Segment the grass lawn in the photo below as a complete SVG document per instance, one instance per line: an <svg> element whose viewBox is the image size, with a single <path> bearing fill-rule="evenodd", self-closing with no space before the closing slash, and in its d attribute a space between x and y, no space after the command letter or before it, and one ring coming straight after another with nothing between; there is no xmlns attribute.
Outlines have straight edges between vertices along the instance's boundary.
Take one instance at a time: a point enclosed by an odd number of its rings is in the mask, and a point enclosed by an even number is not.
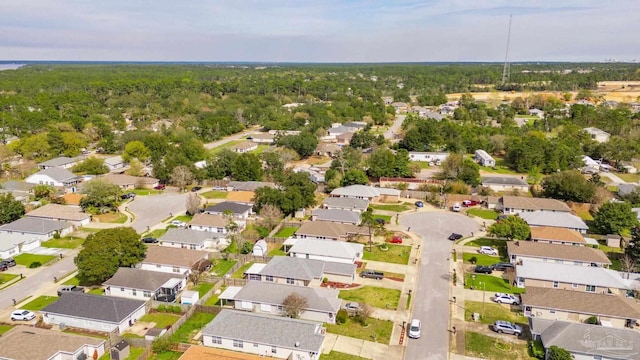
<svg viewBox="0 0 640 360"><path fill-rule="evenodd" d="M200 283L191 290L197 291L195 290L197 290L199 294L200 299L201 298L208 292L213 288L214 284L206 283Z"/></svg>
<svg viewBox="0 0 640 360"><path fill-rule="evenodd" d="M504 259L500 259L499 257L486 255L485 254L469 253L463 253L463 259L464 263L468 263L471 264L470 259L474 256L477 260L475 264L476 265L480 265L489 266L496 263L497 263Z"/></svg>
<svg viewBox="0 0 640 360"><path fill-rule="evenodd" d="M506 247L506 240L495 239L491 238L479 238L481 239L476 239L465 243L465 245L478 247L485 246L502 247Z"/></svg>
<svg viewBox="0 0 640 360"><path fill-rule="evenodd" d="M99 295L104 295L105 293L105 289L103 288L95 288L97 289L92 289L88 291L87 292L87 293Z"/></svg>
<svg viewBox="0 0 640 360"><path fill-rule="evenodd" d="M599 244L598 248L603 251L607 253L611 252L616 253L622 253L625 251L624 250L620 248L610 247L605 245L606 243L606 241L602 240L603 241L599 241L598 240Z"/></svg>
<svg viewBox="0 0 640 360"><path fill-rule="evenodd" d="M44 308L48 305L58 300L58 296L41 296L37 298L28 303L21 307L23 309L27 310L38 311Z"/></svg>
<svg viewBox="0 0 640 360"><path fill-rule="evenodd" d="M269 257L278 256L286 256L286 252L282 249L284 249L284 246L279 246L269 251L268 255Z"/></svg>
<svg viewBox="0 0 640 360"><path fill-rule="evenodd" d="M587 221L592 221L593 219L593 217L589 211L588 210L586 211L576 211L576 213L582 220Z"/></svg>
<svg viewBox="0 0 640 360"><path fill-rule="evenodd" d="M225 191L208 191L201 194L200 195L207 199L226 199L227 195L227 192Z"/></svg>
<svg viewBox="0 0 640 360"><path fill-rule="evenodd" d="M169 325L173 325L180 317L179 315L170 314L166 313L151 313L143 316L139 321L146 322L152 322L157 324L153 327L161 329L165 328Z"/></svg>
<svg viewBox="0 0 640 360"><path fill-rule="evenodd" d="M215 306L220 304L218 304L219 300L219 295L220 294L227 288L224 285L219 288L220 292L221 293L217 294L215 294L207 300L204 304L206 306Z"/></svg>
<svg viewBox="0 0 640 360"><path fill-rule="evenodd" d="M126 332L122 334L123 339L124 338L137 338L141 339L145 336L132 333L130 333Z"/></svg>
<svg viewBox="0 0 640 360"><path fill-rule="evenodd" d="M70 236L68 237L64 237L57 239L51 239L42 243L41 246L51 248L63 248L72 249L80 247L84 242L85 239L78 237Z"/></svg>
<svg viewBox="0 0 640 360"><path fill-rule="evenodd" d="M527 343L515 343L507 342L501 339L473 332L465 332L465 355L479 358L490 359L511 359L516 360L533 359L528 354Z"/></svg>
<svg viewBox="0 0 640 360"><path fill-rule="evenodd" d="M255 263L253 262L248 262L240 267L237 271L233 273L231 277L234 278L242 279L245 271Z"/></svg>
<svg viewBox="0 0 640 360"><path fill-rule="evenodd" d="M75 276L71 278L63 283L63 285L74 285L79 286L79 279Z"/></svg>
<svg viewBox="0 0 640 360"><path fill-rule="evenodd" d="M519 315L516 311L512 311L509 307L494 303L487 297L484 304L484 317L482 316L483 312L483 306L482 302L474 301L465 301L465 321L472 321L472 313L480 313L480 322L486 324L492 324L497 320L505 320L514 323L527 325L528 321L526 317Z"/></svg>
<svg viewBox="0 0 640 360"><path fill-rule="evenodd" d="M367 358L362 357L348 354L335 351L332 351L328 354L324 354L324 353L320 355L320 360L367 360Z"/></svg>
<svg viewBox="0 0 640 360"><path fill-rule="evenodd" d="M19 276L20 275L14 274L0 274L0 284L3 284Z"/></svg>
<svg viewBox="0 0 640 360"><path fill-rule="evenodd" d="M476 276L475 281L471 276L472 274L467 274L465 277L465 288L468 289L471 287L473 287L478 290L485 290L489 292L500 292L505 293L518 294L523 293L525 289L516 287L511 287L508 280L498 277L490 275L480 274L474 274Z"/></svg>
<svg viewBox="0 0 640 360"><path fill-rule="evenodd" d="M353 301L357 302L366 303L372 306L384 309L397 309L399 299L401 294L401 290L383 288L371 286L365 286L360 288L352 290L341 290L339 293L339 298L349 301Z"/></svg>
<svg viewBox="0 0 640 360"><path fill-rule="evenodd" d="M230 241L232 242L221 252L228 253L237 254L238 252L237 242L234 240Z"/></svg>
<svg viewBox="0 0 640 360"><path fill-rule="evenodd" d="M249 140L244 139L234 140L230 141L224 144L212 149L209 151L211 155L214 155L221 151L221 150L231 148L238 144Z"/></svg>
<svg viewBox="0 0 640 360"><path fill-rule="evenodd" d="M614 174L626 182L639 182L640 180L640 174L619 173L618 173Z"/></svg>
<svg viewBox="0 0 640 360"><path fill-rule="evenodd" d="M409 206L402 204L384 204L382 205L371 205L370 207L376 210L390 211L399 212L403 212L409 210L410 208Z"/></svg>
<svg viewBox="0 0 640 360"><path fill-rule="evenodd" d="M149 236L158 239L164 235L167 231L167 229L156 229L144 235L145 237Z"/></svg>
<svg viewBox="0 0 640 360"><path fill-rule="evenodd" d="M192 220L193 216L189 215L180 215L171 219L171 221L177 220L178 221L182 221L186 223L190 222Z"/></svg>
<svg viewBox="0 0 640 360"><path fill-rule="evenodd" d="M166 351L161 353L155 354L153 354L147 359L152 360L178 360L183 354L184 353L173 351Z"/></svg>
<svg viewBox="0 0 640 360"><path fill-rule="evenodd" d="M237 262L237 260L231 260L219 259L218 261L217 259L211 269L211 273L215 274L217 276L222 276L226 274Z"/></svg>
<svg viewBox="0 0 640 360"><path fill-rule="evenodd" d="M145 196L148 195L156 195L161 193L161 191L160 190L148 189L134 189L133 192L134 193L137 195Z"/></svg>
<svg viewBox="0 0 640 360"><path fill-rule="evenodd" d="M121 223L121 224L125 223L128 218L127 217L127 216L122 213L118 212L113 212L109 213L96 215L93 215L93 218L97 220L101 223Z"/></svg>
<svg viewBox="0 0 640 360"><path fill-rule="evenodd" d="M57 257L53 255L39 255L33 254L23 253L13 257L17 264L22 265L27 267L34 262L39 262L43 265Z"/></svg>
<svg viewBox="0 0 640 360"><path fill-rule="evenodd" d="M14 327L10 325L8 325L0 324L0 335L4 334L5 333Z"/></svg>
<svg viewBox="0 0 640 360"><path fill-rule="evenodd" d="M384 220L385 225L386 224L390 224L391 222L392 216L387 215L373 214L373 219L380 219Z"/></svg>
<svg viewBox="0 0 640 360"><path fill-rule="evenodd" d="M389 250L381 250L380 245L376 245L372 247L373 251L369 251L369 246L364 246L363 260L379 261L400 264L408 264L411 248L410 246L399 245L393 244L384 244Z"/></svg>
<svg viewBox="0 0 640 360"><path fill-rule="evenodd" d="M376 341L382 344L389 344L390 338L392 331L393 325L392 321L369 318L367 321L367 327L363 327L354 317L349 317L344 324L325 324L328 332L332 333L370 341Z"/></svg>
<svg viewBox="0 0 640 360"><path fill-rule="evenodd" d="M184 343L189 343L192 337L205 326L215 318L215 314L203 313L194 313L192 317L188 320L171 336L171 340Z"/></svg>
<svg viewBox="0 0 640 360"><path fill-rule="evenodd" d="M495 220L496 220L499 214L496 211L488 209L472 208L467 210L467 213L484 219Z"/></svg>
<svg viewBox="0 0 640 360"><path fill-rule="evenodd" d="M288 238L294 234L299 228L293 227L284 227L274 235L274 237L279 238Z"/></svg>

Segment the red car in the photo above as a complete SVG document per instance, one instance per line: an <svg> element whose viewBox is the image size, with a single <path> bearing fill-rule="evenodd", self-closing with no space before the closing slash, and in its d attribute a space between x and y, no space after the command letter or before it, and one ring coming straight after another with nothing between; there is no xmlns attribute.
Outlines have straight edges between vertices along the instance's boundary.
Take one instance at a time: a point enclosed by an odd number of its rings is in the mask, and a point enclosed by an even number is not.
<svg viewBox="0 0 640 360"><path fill-rule="evenodd" d="M157 190L163 190L165 189L165 185L163 184L159 184L155 186L154 189Z"/></svg>
<svg viewBox="0 0 640 360"><path fill-rule="evenodd" d="M478 201L472 200L464 200L463 202L463 206L465 207L469 207L478 205L479 203Z"/></svg>
<svg viewBox="0 0 640 360"><path fill-rule="evenodd" d="M388 241L391 243L398 244L402 244L403 241L401 237L396 235L395 235Z"/></svg>

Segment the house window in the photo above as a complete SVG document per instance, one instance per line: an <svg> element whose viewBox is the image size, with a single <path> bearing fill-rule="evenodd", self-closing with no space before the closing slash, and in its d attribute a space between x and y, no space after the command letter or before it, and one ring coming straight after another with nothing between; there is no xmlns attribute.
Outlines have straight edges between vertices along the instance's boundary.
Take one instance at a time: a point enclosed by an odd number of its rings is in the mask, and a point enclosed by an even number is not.
<svg viewBox="0 0 640 360"><path fill-rule="evenodd" d="M555 314L555 310L550 310L550 312L549 310L550 314Z"/></svg>
<svg viewBox="0 0 640 360"><path fill-rule="evenodd" d="M222 340L221 337L213 336L212 336L211 340L213 344L222 344Z"/></svg>
<svg viewBox="0 0 640 360"><path fill-rule="evenodd" d="M271 353L273 353L273 354L277 353L277 348L274 346L272 346L271 349Z"/></svg>
<svg viewBox="0 0 640 360"><path fill-rule="evenodd" d="M294 279L292 278L287 278L286 280L287 284L293 285L294 283Z"/></svg>
<svg viewBox="0 0 640 360"><path fill-rule="evenodd" d="M574 265L582 265L582 262L578 261L574 261Z"/></svg>
<svg viewBox="0 0 640 360"><path fill-rule="evenodd" d="M274 280L273 276L267 275L266 277L265 275L265 280L269 282L273 282Z"/></svg>
<svg viewBox="0 0 640 360"><path fill-rule="evenodd" d="M175 273L180 273L180 271L179 267L173 267L172 271Z"/></svg>
<svg viewBox="0 0 640 360"><path fill-rule="evenodd" d="M559 286L559 282L557 281L553 281L553 288L558 288Z"/></svg>
<svg viewBox="0 0 640 360"><path fill-rule="evenodd" d="M132 294L133 296L137 296L137 292L136 289L132 289Z"/></svg>
<svg viewBox="0 0 640 360"><path fill-rule="evenodd" d="M144 291L143 294L143 296L147 298L151 297L151 292L149 291Z"/></svg>
<svg viewBox="0 0 640 360"><path fill-rule="evenodd" d="M257 348L258 346L259 348L259 344L257 343L253 343L253 347Z"/></svg>
<svg viewBox="0 0 640 360"><path fill-rule="evenodd" d="M219 227L217 228L217 232L221 233L224 232L224 229Z"/></svg>
<svg viewBox="0 0 640 360"><path fill-rule="evenodd" d="M120 290L122 291L120 292L122 292L126 291L125 290L122 286Z"/></svg>
<svg viewBox="0 0 640 360"><path fill-rule="evenodd" d="M249 274L249 280L256 280L260 281L261 280L261 276L258 274Z"/></svg>
<svg viewBox="0 0 640 360"><path fill-rule="evenodd" d="M196 250L196 248L197 250L196 245L192 244L191 246L190 244L190 249L192 250Z"/></svg>
<svg viewBox="0 0 640 360"><path fill-rule="evenodd" d="M242 340L238 340L234 339L233 342L233 347L239 348L243 348L243 342Z"/></svg>
<svg viewBox="0 0 640 360"><path fill-rule="evenodd" d="M156 265L156 268L160 268L163 266L160 265Z"/></svg>
<svg viewBox="0 0 640 360"><path fill-rule="evenodd" d="M586 285L586 287L585 291L588 292L595 292L596 290L596 286L590 285Z"/></svg>
<svg viewBox="0 0 640 360"><path fill-rule="evenodd" d="M573 289L578 288L578 284L574 284L576 283L572 284L572 288L575 288Z"/></svg>

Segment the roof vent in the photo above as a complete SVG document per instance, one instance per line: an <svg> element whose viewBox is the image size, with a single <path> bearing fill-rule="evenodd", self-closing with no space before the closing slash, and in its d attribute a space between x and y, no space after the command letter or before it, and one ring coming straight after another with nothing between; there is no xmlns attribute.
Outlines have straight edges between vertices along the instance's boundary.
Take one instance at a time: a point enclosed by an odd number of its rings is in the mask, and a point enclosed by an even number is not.
<svg viewBox="0 0 640 360"><path fill-rule="evenodd" d="M298 341L295 342L295 347L299 347L300 346L300 342Z"/></svg>

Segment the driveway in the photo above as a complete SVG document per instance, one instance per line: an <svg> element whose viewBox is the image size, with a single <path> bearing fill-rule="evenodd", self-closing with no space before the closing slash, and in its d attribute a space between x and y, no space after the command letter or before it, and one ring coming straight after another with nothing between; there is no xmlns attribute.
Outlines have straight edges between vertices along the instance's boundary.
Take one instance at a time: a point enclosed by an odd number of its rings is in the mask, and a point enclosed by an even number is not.
<svg viewBox="0 0 640 360"><path fill-rule="evenodd" d="M177 215L186 211L186 205L187 193L173 193L166 192L159 195L137 196L132 202L128 204L128 210L135 215L135 220L131 226L139 233L146 231L148 227L152 227L172 215Z"/></svg>
<svg viewBox="0 0 640 360"><path fill-rule="evenodd" d="M422 319L424 335L419 339L409 339L405 358L409 360L425 359L444 360L448 358L449 346L449 305L450 269L449 258L452 248L452 242L446 238L453 232L468 235L472 232L477 232L479 227L478 223L463 215L446 212L434 211L430 212L421 212L405 215L400 218L401 225L411 228L412 232L419 234L423 239L422 253L417 288L413 310L413 318Z"/></svg>
<svg viewBox="0 0 640 360"><path fill-rule="evenodd" d="M395 121L394 122L390 127L384 134L384 138L387 139L394 139L396 138L396 134L400 128L404 121L406 117L406 115L396 115Z"/></svg>

